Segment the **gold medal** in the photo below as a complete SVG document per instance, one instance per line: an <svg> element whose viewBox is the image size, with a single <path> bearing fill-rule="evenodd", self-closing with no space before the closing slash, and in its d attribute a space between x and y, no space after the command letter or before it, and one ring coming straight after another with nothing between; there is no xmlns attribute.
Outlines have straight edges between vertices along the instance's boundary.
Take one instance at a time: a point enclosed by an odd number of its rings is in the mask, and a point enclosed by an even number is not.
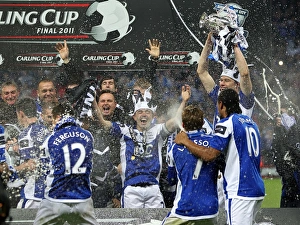
<svg viewBox="0 0 300 225"><path fill-rule="evenodd" d="M135 156L133 154L131 157L131 160L135 160Z"/></svg>

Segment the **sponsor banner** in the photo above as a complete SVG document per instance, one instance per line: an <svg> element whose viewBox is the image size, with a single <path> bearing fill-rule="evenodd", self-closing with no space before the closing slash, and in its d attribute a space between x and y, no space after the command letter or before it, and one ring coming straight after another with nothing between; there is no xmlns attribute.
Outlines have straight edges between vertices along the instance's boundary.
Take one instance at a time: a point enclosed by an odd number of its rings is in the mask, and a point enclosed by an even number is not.
<svg viewBox="0 0 300 225"><path fill-rule="evenodd" d="M107 65L114 66L129 66L134 63L135 59L133 53L127 52L128 53L120 52L98 52L96 53L88 53L82 56L82 61L87 63L85 64L88 64L86 65L98 67L96 66L109 66Z"/></svg>
<svg viewBox="0 0 300 225"><path fill-rule="evenodd" d="M161 52L158 62L158 64L163 65L172 65L177 66L175 65L182 66L188 66L197 64L200 56L198 52L180 51L172 51L168 52Z"/></svg>
<svg viewBox="0 0 300 225"><path fill-rule="evenodd" d="M23 54L18 54L15 59L19 64L20 66L25 67L56 67L58 66L55 59L57 54L58 53L25 53Z"/></svg>
<svg viewBox="0 0 300 225"><path fill-rule="evenodd" d="M61 61L55 49L55 44L66 40L70 51L70 57L83 69L101 70L106 69L143 69L150 57L145 49L148 45L148 39L158 38L162 43L159 64L160 68L181 67L186 67L195 65L206 39L207 31L199 27L199 20L202 13L207 12L211 13L215 12L215 8L223 4L212 1L189 0L188 3L180 0L153 0L149 1L141 0L120 1L116 0L81 1L77 0L53 1L32 0L28 1L16 1L0 0L0 68L7 69L29 67L47 67L52 68L59 67ZM251 7L247 7L247 1L240 1L239 4L248 11L238 10L242 15L249 11L244 17L248 17L243 26L250 32L247 38L249 45L248 49L254 56L257 52L259 57L271 48L265 47L271 45L267 38L256 40L261 36L265 37L271 23L262 23L268 20L265 5L261 1L255 0Z"/></svg>

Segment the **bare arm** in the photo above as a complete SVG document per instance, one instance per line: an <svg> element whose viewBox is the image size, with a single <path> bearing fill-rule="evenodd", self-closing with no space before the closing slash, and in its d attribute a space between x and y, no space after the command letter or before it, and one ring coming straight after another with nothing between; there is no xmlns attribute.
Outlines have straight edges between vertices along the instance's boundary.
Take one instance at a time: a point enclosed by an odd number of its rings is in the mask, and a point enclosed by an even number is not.
<svg viewBox="0 0 300 225"><path fill-rule="evenodd" d="M24 170L31 171L35 170L36 166L36 161L33 159L29 159L29 160L25 162L20 164L19 166L15 166L15 168L14 166L15 170L20 172Z"/></svg>
<svg viewBox="0 0 300 225"><path fill-rule="evenodd" d="M100 124L105 128L103 129L109 130L112 126L112 122L104 119L99 107L95 99L93 102L93 104L94 110L96 115L99 120Z"/></svg>
<svg viewBox="0 0 300 225"><path fill-rule="evenodd" d="M166 122L166 127L169 132L175 131L176 127L178 127L180 124L182 112L185 106L191 95L191 89L189 85L184 85L186 86L182 86L181 97L182 95L182 101L176 113L175 117L172 118Z"/></svg>
<svg viewBox="0 0 300 225"><path fill-rule="evenodd" d="M184 145L192 154L201 159L204 161L211 161L215 159L220 153L220 151L216 149L210 147L206 147L202 146L196 144L190 140L185 132L181 132L175 136L175 143L177 144Z"/></svg>
<svg viewBox="0 0 300 225"><path fill-rule="evenodd" d="M69 51L66 40L65 39L63 44L61 43L57 43L55 47L56 49L59 53L61 58L64 62L65 64L69 63L70 59L69 58Z"/></svg>
<svg viewBox="0 0 300 225"><path fill-rule="evenodd" d="M209 75L208 68L209 64L208 57L211 51L213 43L212 43L211 39L212 33L209 33L205 45L202 50L199 60L197 69L197 73L207 93L210 93L214 87L215 85L215 83L213 79L210 74Z"/></svg>
<svg viewBox="0 0 300 225"><path fill-rule="evenodd" d="M252 90L252 82L251 82L249 69L245 58L243 54L238 45L234 45L234 50L236 61L237 66L240 74L240 88L243 93L247 96L251 94Z"/></svg>

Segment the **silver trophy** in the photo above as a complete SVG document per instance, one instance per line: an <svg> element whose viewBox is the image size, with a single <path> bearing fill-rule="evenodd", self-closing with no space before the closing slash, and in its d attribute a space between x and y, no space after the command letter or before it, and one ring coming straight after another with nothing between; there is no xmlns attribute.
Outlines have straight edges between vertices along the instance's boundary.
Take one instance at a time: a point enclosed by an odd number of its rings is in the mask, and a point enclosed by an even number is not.
<svg viewBox="0 0 300 225"><path fill-rule="evenodd" d="M247 36L247 32L245 32L242 26L244 23L245 19L248 15L248 10L243 9L235 3L230 3L224 4L215 2L215 8L216 12L209 15L203 13L200 18L199 24L200 28L206 28L214 34L211 38L213 43L213 47L209 58L215 61L222 63L222 65L229 69L234 65L235 57L232 45L238 45L245 55L246 53L245 49L248 49L248 45L245 35Z"/></svg>
<svg viewBox="0 0 300 225"><path fill-rule="evenodd" d="M218 33L222 30L227 26L230 25L230 21L227 18L223 17L219 17L216 13L208 15L204 12L201 16L200 18L199 25L200 28L206 28L214 33Z"/></svg>
<svg viewBox="0 0 300 225"><path fill-rule="evenodd" d="M205 27L206 28L214 33L218 33L226 27L226 26L231 28L236 29L243 24L245 19L248 15L248 10L246 10L242 9L239 5L233 3L229 3L224 5L215 3L216 4L215 8L217 11L217 13L213 13L209 15L208 16L205 12L201 15L199 23L199 27L201 28Z"/></svg>

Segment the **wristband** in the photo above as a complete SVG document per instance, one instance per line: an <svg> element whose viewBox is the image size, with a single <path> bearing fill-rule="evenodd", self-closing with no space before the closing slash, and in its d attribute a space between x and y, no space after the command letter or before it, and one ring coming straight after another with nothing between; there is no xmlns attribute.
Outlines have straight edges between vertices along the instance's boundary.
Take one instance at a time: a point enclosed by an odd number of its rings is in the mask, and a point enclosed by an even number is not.
<svg viewBox="0 0 300 225"><path fill-rule="evenodd" d="M63 60L64 65L65 64L68 64L70 62L71 58L67 58Z"/></svg>

